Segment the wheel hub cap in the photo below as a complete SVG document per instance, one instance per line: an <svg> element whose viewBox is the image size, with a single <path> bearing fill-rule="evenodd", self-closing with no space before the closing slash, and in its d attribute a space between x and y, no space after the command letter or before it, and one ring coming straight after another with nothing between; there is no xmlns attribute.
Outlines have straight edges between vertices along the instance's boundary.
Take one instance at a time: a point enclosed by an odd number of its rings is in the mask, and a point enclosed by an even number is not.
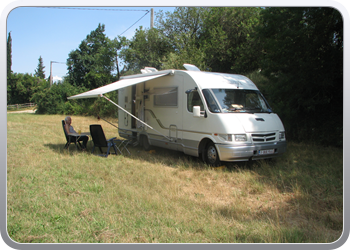
<svg viewBox="0 0 350 250"><path fill-rule="evenodd" d="M208 160L212 163L214 163L215 162L217 158L217 154L216 149L212 146L211 145L208 149Z"/></svg>

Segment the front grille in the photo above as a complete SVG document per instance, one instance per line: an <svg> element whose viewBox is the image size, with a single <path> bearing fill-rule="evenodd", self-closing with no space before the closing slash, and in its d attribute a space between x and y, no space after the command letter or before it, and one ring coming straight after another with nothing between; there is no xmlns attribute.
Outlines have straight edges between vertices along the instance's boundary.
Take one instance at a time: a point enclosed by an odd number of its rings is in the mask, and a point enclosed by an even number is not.
<svg viewBox="0 0 350 250"><path fill-rule="evenodd" d="M276 138L276 133L265 133L263 134L253 134L251 135L252 137L253 142L265 142L274 141Z"/></svg>

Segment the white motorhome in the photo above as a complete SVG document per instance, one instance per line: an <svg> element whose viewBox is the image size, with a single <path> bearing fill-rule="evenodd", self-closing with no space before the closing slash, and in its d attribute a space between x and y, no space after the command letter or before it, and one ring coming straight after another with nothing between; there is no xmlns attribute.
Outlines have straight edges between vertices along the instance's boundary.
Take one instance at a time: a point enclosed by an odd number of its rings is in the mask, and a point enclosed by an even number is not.
<svg viewBox="0 0 350 250"><path fill-rule="evenodd" d="M141 74L126 76L119 81L94 90L71 97L68 99L103 96L103 93L118 89L118 104L113 103L119 107L118 115L120 136L127 138L134 137L147 150L152 146L156 146L184 152L189 155L200 157L208 164L217 165L222 161L243 161L270 158L280 155L286 151L286 140L284 127L278 115L273 113L269 105L254 83L246 77L241 75L208 72L204 72L192 65L185 64L186 70L168 70L158 71L153 68L145 68Z"/></svg>

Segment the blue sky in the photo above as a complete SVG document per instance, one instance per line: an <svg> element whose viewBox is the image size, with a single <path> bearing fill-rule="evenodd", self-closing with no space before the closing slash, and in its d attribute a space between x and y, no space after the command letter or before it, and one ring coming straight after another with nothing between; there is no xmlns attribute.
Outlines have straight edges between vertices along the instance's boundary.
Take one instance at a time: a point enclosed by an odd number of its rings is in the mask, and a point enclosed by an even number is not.
<svg viewBox="0 0 350 250"><path fill-rule="evenodd" d="M100 7L88 8L84 7L70 8L64 8L22 7L18 7L10 12L7 19L7 34L11 31L12 43L12 71L18 73L34 73L38 65L40 55L43 59L43 63L45 67L45 76L49 78L50 72L50 61L61 62L52 64L53 76L63 77L67 72L67 67L65 63L70 52L77 49L82 40L84 40L89 33L97 28L99 23L105 24L105 34L112 39L122 34L128 38L132 38L136 29L140 26L146 28L150 28L150 23L151 11L146 15L147 11L151 10L151 7ZM161 10L173 12L174 8L166 7L154 7L154 21L157 13ZM136 22L138 22L129 29L127 29Z"/></svg>

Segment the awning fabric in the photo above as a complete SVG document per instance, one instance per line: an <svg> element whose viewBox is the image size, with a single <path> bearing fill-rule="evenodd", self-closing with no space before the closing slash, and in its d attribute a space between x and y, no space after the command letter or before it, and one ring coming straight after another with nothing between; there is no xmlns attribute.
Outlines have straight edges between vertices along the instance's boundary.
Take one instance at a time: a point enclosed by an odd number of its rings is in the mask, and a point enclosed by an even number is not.
<svg viewBox="0 0 350 250"><path fill-rule="evenodd" d="M170 71L167 71L163 73L154 74L146 76L142 76L133 78L125 78L118 81L98 88L69 97L66 99L73 99L92 98L96 98L106 93L120 89L126 87L137 84L143 82L170 74Z"/></svg>

